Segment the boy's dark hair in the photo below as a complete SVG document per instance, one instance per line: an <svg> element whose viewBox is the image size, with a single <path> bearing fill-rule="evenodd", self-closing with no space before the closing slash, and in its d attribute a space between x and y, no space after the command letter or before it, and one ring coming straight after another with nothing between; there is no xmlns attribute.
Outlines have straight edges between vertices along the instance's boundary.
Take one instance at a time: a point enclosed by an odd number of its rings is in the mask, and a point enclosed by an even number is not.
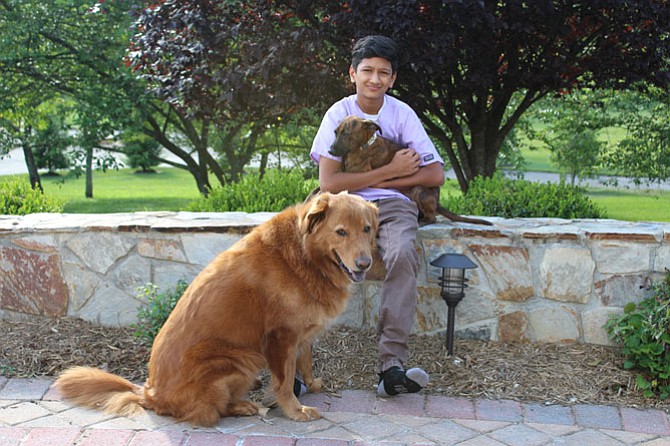
<svg viewBox="0 0 670 446"><path fill-rule="evenodd" d="M397 54L397 46L394 40L388 37L380 35L370 35L360 39L353 45L351 66L356 70L360 62L365 58L380 57L388 60L391 64L393 72L397 72L399 64Z"/></svg>

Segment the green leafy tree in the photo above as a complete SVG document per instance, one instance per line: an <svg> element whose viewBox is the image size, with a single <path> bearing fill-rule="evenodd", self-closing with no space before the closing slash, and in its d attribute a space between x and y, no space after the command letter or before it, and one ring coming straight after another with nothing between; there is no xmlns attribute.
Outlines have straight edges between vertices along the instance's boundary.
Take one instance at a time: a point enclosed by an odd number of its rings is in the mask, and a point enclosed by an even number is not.
<svg viewBox="0 0 670 446"><path fill-rule="evenodd" d="M67 122L69 115L68 106L58 101L49 101L39 108L44 116L40 123L34 126L34 132L32 148L35 157L35 161L38 168L47 169L48 174L53 175L57 175L57 170L69 167L69 161L67 155L67 151L73 142L73 138L69 134L71 127Z"/></svg>
<svg viewBox="0 0 670 446"><path fill-rule="evenodd" d="M532 135L547 145L551 152L551 160L558 168L562 178L569 177L571 185L575 185L577 177L592 177L596 175L601 164L601 157L606 145L598 136L601 130L615 123L616 114L615 110L605 110L606 94L601 94L587 90L579 90L563 97L545 100L541 103L537 112L533 113L544 126L538 131L529 131Z"/></svg>
<svg viewBox="0 0 670 446"><path fill-rule="evenodd" d="M312 140L317 128L309 123L318 122L318 118L310 109L305 109L288 122L278 121L263 135L258 144L259 149L256 154L259 162L259 170L261 177L269 166L280 169L287 167L300 167L307 177L316 177L317 173L316 165L311 160L309 156L309 150L312 144Z"/></svg>
<svg viewBox="0 0 670 446"><path fill-rule="evenodd" d="M123 151L126 156L129 165L134 168L139 168L142 173L152 173L156 171L152 168L159 164L159 158L161 151L161 147L158 142L142 133L136 132L127 132L122 137Z"/></svg>
<svg viewBox="0 0 670 446"><path fill-rule="evenodd" d="M18 148L22 150L28 171L30 184L33 189L43 190L37 164L33 153L32 146L34 135L33 129L41 119L37 111L41 103L47 100L42 90L32 90L23 79L15 79L10 76L0 76L0 89L3 93L0 97L0 158L11 150Z"/></svg>
<svg viewBox="0 0 670 446"><path fill-rule="evenodd" d="M11 111L16 128L15 134L31 125L27 115L46 98L61 95L69 97L81 108L102 118L116 130L140 125L145 134L155 139L180 161L160 160L176 167L188 170L193 176L199 190L205 194L210 189L208 172L212 172L221 182L225 182L224 175L213 156L207 152L210 122L198 119L144 93L146 84L135 76L125 60L132 20L144 2L133 0L104 1L76 0L57 0L50 2L35 0L0 0L0 113L5 116L4 110ZM109 166L110 156L85 161L85 156L104 152L92 149L100 145L100 141L90 141L89 147L82 147L83 158L79 152L76 170L92 172L86 166ZM32 167L28 143L23 145L32 182L40 181L36 169ZM107 138L110 134L102 135L99 128L82 129L77 127L76 131ZM89 180L86 193L91 193ZM97 124L92 120L88 120L90 125ZM79 135L86 141L87 135ZM31 96L40 96L39 101ZM114 150L108 146L104 150Z"/></svg>
<svg viewBox="0 0 670 446"><path fill-rule="evenodd" d="M668 117L670 113L670 95L667 90L653 89L647 95L633 94L623 94L618 97L617 103L621 110L620 116L622 125L627 129L627 134L617 145L614 149L608 151L604 157L604 164L618 174L633 178L636 183L659 183L670 180L670 121Z"/></svg>
<svg viewBox="0 0 670 446"><path fill-rule="evenodd" d="M73 159L75 162L75 176L83 171L85 174L85 198L93 198L93 189L92 172L96 166L99 170L105 171L109 168L117 168L117 162L115 158L109 154L96 157L94 154L96 149L103 149L101 143L105 137L113 132L114 128L114 123L105 112L98 104L92 105L90 103L80 102L78 106L75 120L78 130L75 142L77 149L73 154Z"/></svg>
<svg viewBox="0 0 670 446"><path fill-rule="evenodd" d="M90 2L58 0L51 2L43 2L28 0L0 0L0 89L13 92L11 97L3 101L6 107L11 109L23 104L23 110L39 105L39 101L25 102L25 94L37 94L43 97L66 96L81 107L93 108L97 107L108 115L118 111L120 116L126 115L121 110L125 101L117 94L118 88L130 75L121 62L123 47L117 44L127 31L128 11L135 2L129 1L109 2L115 5L109 9L104 3L90 4ZM86 196L92 196L90 170L88 174ZM83 133L91 134L91 129L77 128L81 140ZM13 84L23 86L21 90L12 89Z"/></svg>

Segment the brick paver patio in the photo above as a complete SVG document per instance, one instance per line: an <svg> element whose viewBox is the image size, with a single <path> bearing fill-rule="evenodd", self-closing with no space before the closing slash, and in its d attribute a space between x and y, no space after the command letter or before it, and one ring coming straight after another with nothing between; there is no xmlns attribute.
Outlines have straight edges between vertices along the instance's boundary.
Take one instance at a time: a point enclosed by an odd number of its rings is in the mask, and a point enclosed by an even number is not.
<svg viewBox="0 0 670 446"><path fill-rule="evenodd" d="M417 394L388 398L378 398L374 392L347 390L338 395L309 394L302 397L303 403L318 407L324 415L322 419L306 423L294 422L284 417L278 409L271 409L266 415L223 419L215 428L198 428L150 413L134 418L124 418L72 406L62 400L47 378L23 379L0 379L0 446L161 446L165 445L194 446L362 446L443 445L481 446L492 445L625 445L670 446L670 424L668 414L663 410L577 404L573 406L526 404L505 400L472 400L453 397Z"/></svg>

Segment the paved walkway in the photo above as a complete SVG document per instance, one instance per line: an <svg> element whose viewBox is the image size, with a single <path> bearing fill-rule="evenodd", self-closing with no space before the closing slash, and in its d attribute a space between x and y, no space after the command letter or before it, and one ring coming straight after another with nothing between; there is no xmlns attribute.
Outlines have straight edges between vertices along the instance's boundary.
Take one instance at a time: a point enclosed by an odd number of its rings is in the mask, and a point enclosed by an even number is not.
<svg viewBox="0 0 670 446"><path fill-rule="evenodd" d="M344 391L339 395L309 394L302 397L303 403L321 408L323 419L311 422L294 422L284 418L277 408L262 416L225 418L214 428L196 428L150 412L137 418L118 417L70 406L51 388L52 380L43 378L29 379L8 379L0 377L0 446L161 446L165 445L204 446L374 446L427 445L579 445L598 446L627 445L670 446L670 424L668 414L660 410L641 410L608 406L578 405L568 407L518 403L513 401L477 400L416 394L387 399L378 397L371 391Z"/></svg>

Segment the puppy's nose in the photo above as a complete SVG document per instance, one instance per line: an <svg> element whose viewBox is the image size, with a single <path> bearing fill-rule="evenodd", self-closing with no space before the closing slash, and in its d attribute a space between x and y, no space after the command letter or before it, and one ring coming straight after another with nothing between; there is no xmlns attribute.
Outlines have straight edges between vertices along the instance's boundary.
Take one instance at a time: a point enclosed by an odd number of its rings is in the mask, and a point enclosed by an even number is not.
<svg viewBox="0 0 670 446"><path fill-rule="evenodd" d="M355 260L355 264L359 271L366 270L370 268L372 261L371 257L365 256L360 256Z"/></svg>

